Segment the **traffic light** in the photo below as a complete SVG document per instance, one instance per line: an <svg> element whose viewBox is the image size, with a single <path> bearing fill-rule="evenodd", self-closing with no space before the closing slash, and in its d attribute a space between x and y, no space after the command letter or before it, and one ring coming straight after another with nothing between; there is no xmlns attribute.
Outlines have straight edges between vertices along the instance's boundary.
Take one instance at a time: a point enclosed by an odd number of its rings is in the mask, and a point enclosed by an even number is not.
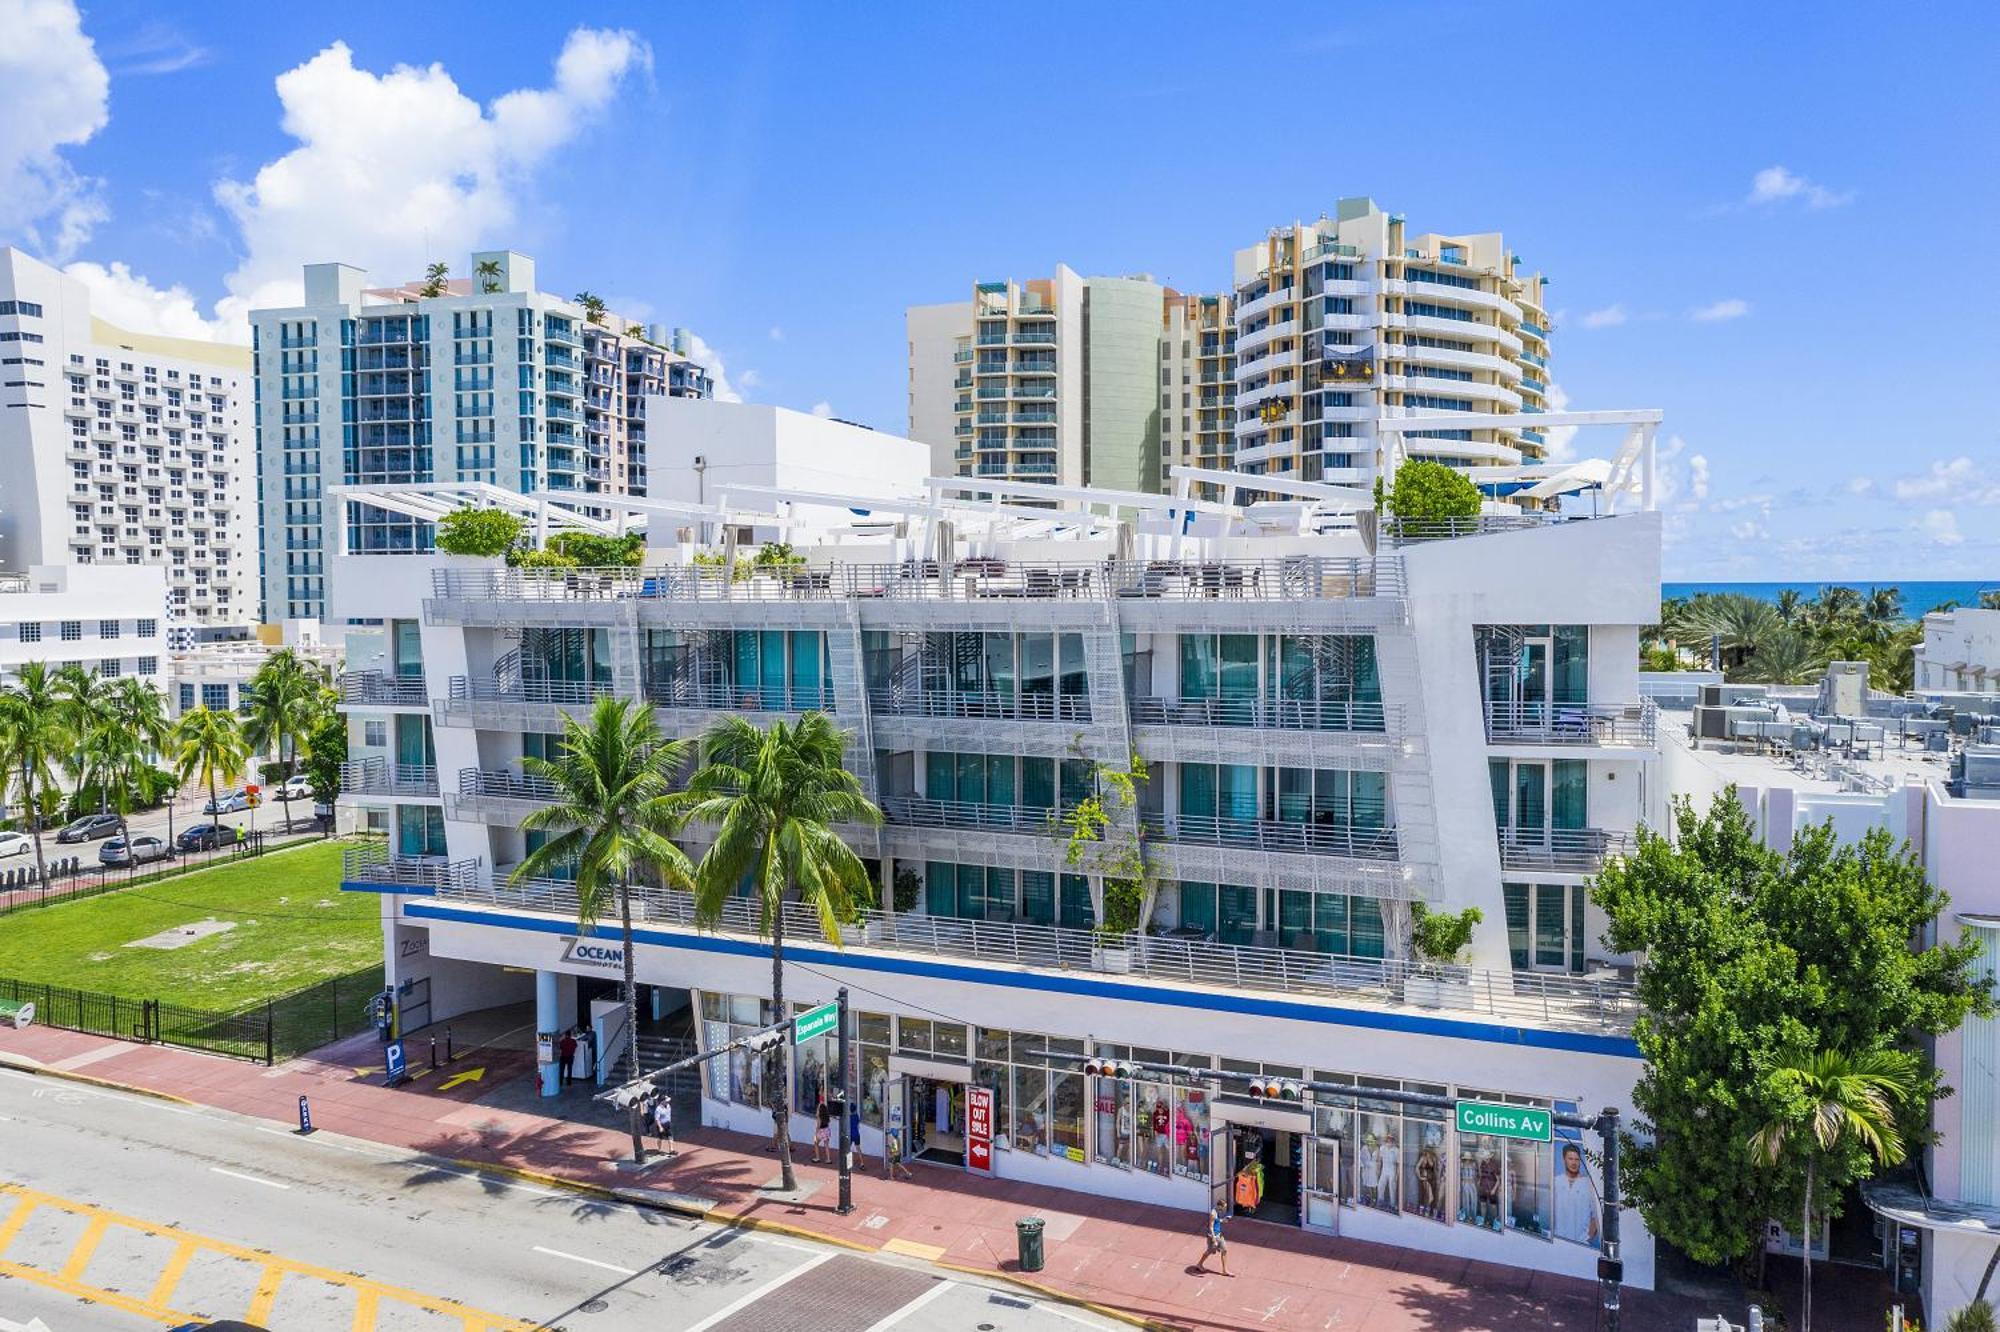
<svg viewBox="0 0 2000 1332"><path fill-rule="evenodd" d="M775 1048L786 1035L786 1031L781 1028L752 1034L744 1039L744 1046L753 1053L763 1053Z"/></svg>
<svg viewBox="0 0 2000 1332"><path fill-rule="evenodd" d="M1302 1089L1297 1081L1273 1078L1261 1078L1251 1080L1249 1089L1251 1095L1261 1098L1296 1102L1301 1099Z"/></svg>
<svg viewBox="0 0 2000 1332"><path fill-rule="evenodd" d="M1084 1062L1083 1070L1087 1075L1111 1078L1129 1079L1136 1075L1137 1071L1131 1064L1105 1057L1091 1057Z"/></svg>

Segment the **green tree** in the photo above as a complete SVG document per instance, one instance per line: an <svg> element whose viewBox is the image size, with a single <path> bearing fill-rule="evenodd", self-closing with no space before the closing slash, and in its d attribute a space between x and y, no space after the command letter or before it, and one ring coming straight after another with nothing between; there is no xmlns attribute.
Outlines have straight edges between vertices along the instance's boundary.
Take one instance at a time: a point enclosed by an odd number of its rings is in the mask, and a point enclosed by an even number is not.
<svg viewBox="0 0 2000 1332"><path fill-rule="evenodd" d="M1788 685L1808 683L1824 671L1828 658L1806 633L1789 627L1777 627L1762 635L1734 675L1741 680Z"/></svg>
<svg viewBox="0 0 2000 1332"><path fill-rule="evenodd" d="M345 718L330 707L318 717L306 735L307 758L305 768L316 804L332 807L340 794L341 769L348 756L348 732ZM330 819L325 827L331 836L332 826Z"/></svg>
<svg viewBox="0 0 2000 1332"><path fill-rule="evenodd" d="M141 747L134 736L116 724L107 722L98 726L85 737L83 750L103 808L117 817L118 835L130 853L128 815L134 803L144 761ZM136 857L128 855L128 866L136 869Z"/></svg>
<svg viewBox="0 0 2000 1332"><path fill-rule="evenodd" d="M578 292L572 299L575 304L583 309L587 321L594 324L602 324L608 307L603 299L586 290Z"/></svg>
<svg viewBox="0 0 2000 1332"><path fill-rule="evenodd" d="M1793 1052L1780 1059L1767 1079L1769 1099L1777 1103L1769 1118L1750 1136L1747 1146L1753 1159L1766 1168L1792 1167L1794 1157L1804 1157L1800 1239L1802 1254L1802 1332L1811 1330L1811 1237L1814 1232L1814 1189L1818 1171L1839 1157L1852 1178L1866 1177L1875 1165L1896 1165L1906 1156L1896 1117L1916 1091L1918 1060L1905 1050L1877 1049L1851 1055L1834 1048L1807 1054Z"/></svg>
<svg viewBox="0 0 2000 1332"><path fill-rule="evenodd" d="M594 703L586 723L565 715L560 746L553 758L523 758L525 771L550 783L556 799L522 820L523 831L548 835L518 864L510 879L517 883L540 877L573 877L577 896L579 932L589 934L606 910L615 906L620 916L627 1051L635 1076L640 1069L632 901L635 875L650 871L674 886L692 886L694 871L685 854L670 839L677 823L674 781L688 756L689 742L664 739L651 708L627 699L604 697ZM646 1160L637 1103L628 1108L634 1162Z"/></svg>
<svg viewBox="0 0 2000 1332"><path fill-rule="evenodd" d="M1763 641L1784 629L1777 611L1770 603L1741 593L1700 594L1677 607L1665 627L1676 639L1700 650L1704 656L1711 640L1719 640L1725 670L1741 669Z"/></svg>
<svg viewBox="0 0 2000 1332"><path fill-rule="evenodd" d="M526 528L522 518L498 509L466 507L453 510L437 522L434 537L435 548L444 554L487 557L504 557L521 543Z"/></svg>
<svg viewBox="0 0 2000 1332"><path fill-rule="evenodd" d="M0 753L4 753L9 771L15 774L21 799L34 842L39 884L46 887L48 874L41 827L55 801L47 798L56 787L56 763L69 755L72 741L66 729L64 705L45 663L30 660L18 669L15 682L0 691Z"/></svg>
<svg viewBox="0 0 2000 1332"><path fill-rule="evenodd" d="M645 538L643 533L636 532L613 536L577 531L566 531L551 535L545 544L545 551L567 558L582 567L595 568L638 567L643 561L645 550Z"/></svg>
<svg viewBox="0 0 2000 1332"><path fill-rule="evenodd" d="M1803 595L1795 588L1786 587L1779 592L1774 607L1781 621L1787 625L1793 625L1800 620L1803 609Z"/></svg>
<svg viewBox="0 0 2000 1332"><path fill-rule="evenodd" d="M1608 917L1607 940L1614 951L1641 956L1635 1037L1646 1064L1632 1094L1642 1131L1629 1152L1626 1184L1652 1231L1704 1263L1754 1259L1766 1217L1797 1214L1803 1195L1803 1163L1753 1173L1716 1144L1745 1142L1784 1108L1784 1096L1770 1078L1778 1051L1883 1050L1956 1028L1969 1013L1990 1011L1986 977L1974 974L1979 948L1963 941L1912 947L1930 931L1947 902L1908 851L1880 830L1841 846L1828 823L1802 830L1784 854L1762 846L1732 787L1700 815L1685 800L1675 804L1673 840L1641 828L1634 853L1607 866L1590 890ZM1934 1068L1920 1071L1898 1131L1912 1141L1929 1134L1922 1107L1943 1090ZM1821 1160L1816 1184L1836 1201L1856 1175L1852 1156Z"/></svg>
<svg viewBox="0 0 2000 1332"><path fill-rule="evenodd" d="M233 785L242 775L248 756L248 748L238 716L232 711L198 707L184 713L175 728L171 758L175 772L182 782L195 781L208 791L211 810L219 805L218 782L227 782Z"/></svg>
<svg viewBox="0 0 2000 1332"><path fill-rule="evenodd" d="M1475 926L1483 920L1483 912L1477 907L1468 907L1457 913L1436 911L1419 901L1411 904L1412 941L1417 951L1432 962L1442 964L1455 962L1470 943Z"/></svg>
<svg viewBox="0 0 2000 1332"><path fill-rule="evenodd" d="M442 295L446 292L449 267L445 262L431 262L426 267L426 278L419 291L422 296L434 298Z"/></svg>
<svg viewBox="0 0 2000 1332"><path fill-rule="evenodd" d="M1476 516L1481 510L1481 497L1476 487L1460 471L1441 463L1420 460L1403 463L1396 471L1393 485L1388 489L1385 502L1389 512L1400 520L1434 521Z"/></svg>
<svg viewBox="0 0 2000 1332"><path fill-rule="evenodd" d="M1881 625L1893 624L1903 619L1902 594L1899 587L1871 587L1862 609L1862 617L1869 623Z"/></svg>
<svg viewBox="0 0 2000 1332"><path fill-rule="evenodd" d="M486 259L478 262L475 267L475 272L480 284L480 290L487 294L497 293L500 289L501 266L498 260Z"/></svg>
<svg viewBox="0 0 2000 1332"><path fill-rule="evenodd" d="M86 669L77 662L61 667L53 676L53 689L62 713L62 723L70 737L74 750L66 757L72 780L71 815L79 814L85 787L95 778L87 751L91 739L110 716L111 690L108 682L93 669ZM98 807L100 813L109 809L106 795L100 785Z"/></svg>
<svg viewBox="0 0 2000 1332"><path fill-rule="evenodd" d="M324 707L325 672L287 647L271 654L248 681L250 697L244 728L245 738L254 753L274 755L287 777L295 767L299 742ZM285 803L285 820L290 824L289 796L281 785L280 794Z"/></svg>
<svg viewBox="0 0 2000 1332"><path fill-rule="evenodd" d="M156 763L166 755L175 729L167 714L166 698L155 685L136 677L120 677L110 691L108 725L119 732L128 748L117 770L118 789L113 798L120 803L121 837L128 834L126 818L134 804L150 802L154 794ZM164 792L168 807L168 837L172 838L172 790Z"/></svg>
<svg viewBox="0 0 2000 1332"><path fill-rule="evenodd" d="M712 926L747 877L758 903L760 932L771 939L773 1012L779 1022L787 1017L784 984L785 905L795 896L815 914L822 937L837 947L842 941L840 926L871 900L874 887L862 862L833 829L839 823L879 823L883 816L842 762L845 735L827 714L810 710L791 726L779 720L763 731L740 716L723 717L702 738L702 764L688 785L687 817L717 826L717 834L696 873L696 920ZM773 1052L784 1093L773 1107L773 1131L784 1190L795 1188L788 1121L792 1101L789 1042L780 1041Z"/></svg>

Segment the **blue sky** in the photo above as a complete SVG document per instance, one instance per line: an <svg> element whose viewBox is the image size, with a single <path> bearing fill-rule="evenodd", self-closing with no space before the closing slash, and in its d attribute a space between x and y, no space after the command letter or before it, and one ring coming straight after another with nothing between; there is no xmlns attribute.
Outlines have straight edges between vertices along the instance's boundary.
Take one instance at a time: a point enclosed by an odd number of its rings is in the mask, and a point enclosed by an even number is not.
<svg viewBox="0 0 2000 1332"><path fill-rule="evenodd" d="M509 245L536 255L545 287L591 290L697 332L742 396L903 428L903 306L960 297L977 278L1044 275L1059 261L1086 272L1146 272L1188 290L1226 286L1232 250L1350 194L1369 194L1423 231L1496 230L1552 279L1557 381L1575 408L1656 405L1667 409L1671 578L2000 578L2000 439L1974 394L2000 363L1990 239L2000 200L1999 8L1941 4L1907 20L1879 6L1376 6L1300 16L1296 32L1209 6L896 7L593 5L584 21L549 5L89 5L78 19L67 0L0 0L0 30L30 34L0 56L0 237L76 265L128 322L221 334L310 260L339 258L402 279L429 253L462 267L470 247ZM434 228L397 215L417 185L447 201Z"/></svg>

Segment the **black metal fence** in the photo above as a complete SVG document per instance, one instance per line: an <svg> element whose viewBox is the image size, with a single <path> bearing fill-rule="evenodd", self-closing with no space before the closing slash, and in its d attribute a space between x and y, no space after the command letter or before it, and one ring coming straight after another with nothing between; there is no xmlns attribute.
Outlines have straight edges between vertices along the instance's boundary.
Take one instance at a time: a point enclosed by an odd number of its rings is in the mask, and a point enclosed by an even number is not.
<svg viewBox="0 0 2000 1332"><path fill-rule="evenodd" d="M370 1025L368 1000L383 987L383 969L377 966L330 979L236 1012L221 1012L154 998L138 999L0 976L0 1001L34 1004L34 1021L53 1027L147 1044L169 1045L272 1064L362 1031Z"/></svg>
<svg viewBox="0 0 2000 1332"><path fill-rule="evenodd" d="M0 918L21 911L76 901L151 883L214 866L234 863L320 835L316 833L270 834L259 832L229 847L183 853L146 867L117 866L105 867L58 847L64 854L50 856L47 885L39 882L37 865L16 863L0 871Z"/></svg>

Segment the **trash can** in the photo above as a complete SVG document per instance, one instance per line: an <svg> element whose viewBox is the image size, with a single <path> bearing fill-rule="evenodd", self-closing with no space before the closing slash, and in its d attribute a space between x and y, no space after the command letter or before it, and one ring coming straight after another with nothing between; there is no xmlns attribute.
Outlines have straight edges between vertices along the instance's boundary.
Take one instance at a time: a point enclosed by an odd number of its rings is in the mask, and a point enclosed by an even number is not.
<svg viewBox="0 0 2000 1332"><path fill-rule="evenodd" d="M1019 1219L1016 1224L1019 1268L1025 1272L1040 1272L1044 1266L1044 1252L1043 1235L1045 1221L1037 1216Z"/></svg>

